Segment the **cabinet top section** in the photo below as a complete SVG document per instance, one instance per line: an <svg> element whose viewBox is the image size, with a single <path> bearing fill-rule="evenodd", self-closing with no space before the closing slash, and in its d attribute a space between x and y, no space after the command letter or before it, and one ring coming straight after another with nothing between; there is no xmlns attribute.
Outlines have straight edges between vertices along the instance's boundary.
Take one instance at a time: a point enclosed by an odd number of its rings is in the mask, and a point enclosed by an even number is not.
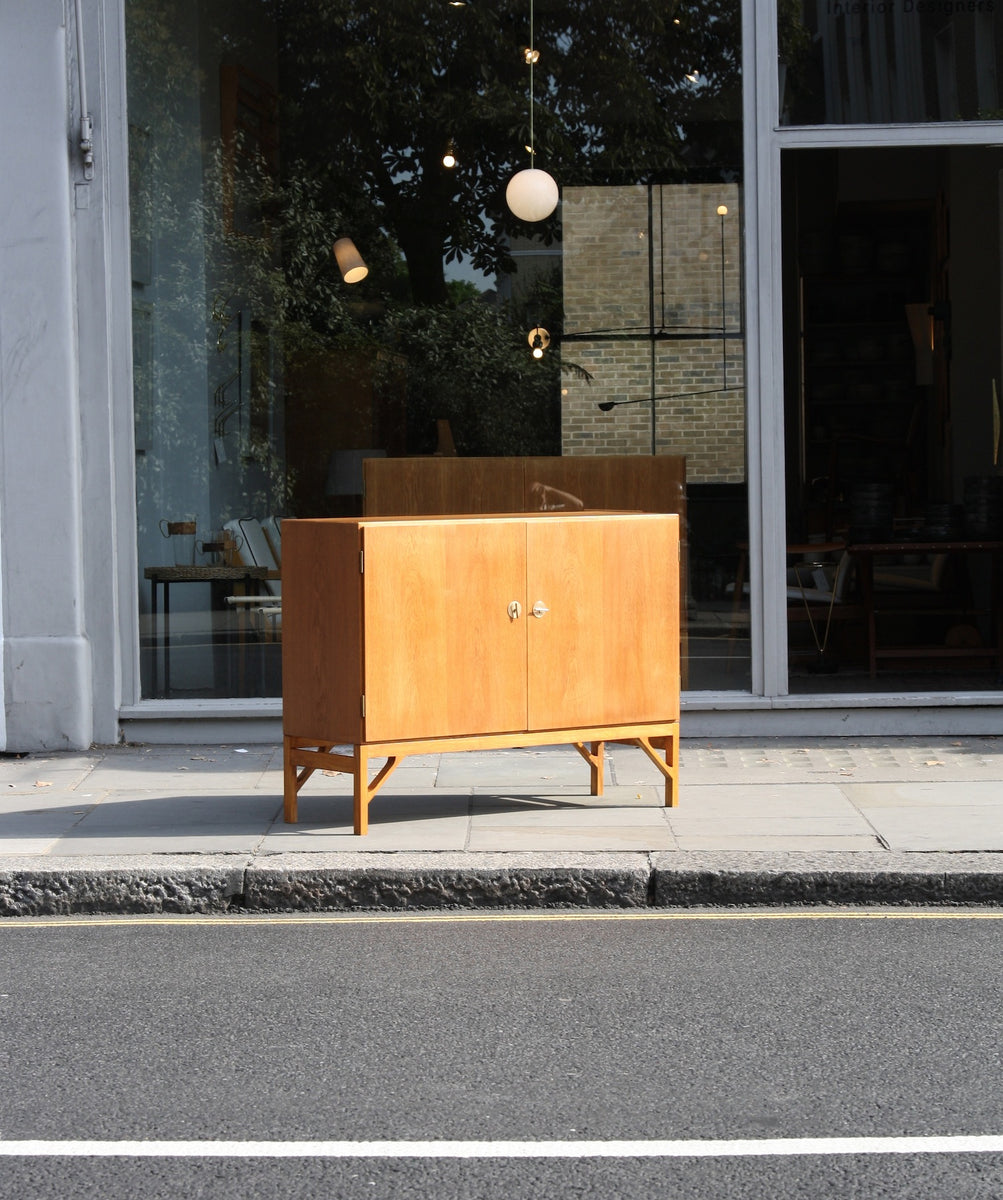
<svg viewBox="0 0 1003 1200"><path fill-rule="evenodd" d="M461 524L489 522L493 523L558 522L569 521L582 522L616 520L665 521L678 522L678 516L674 514L652 512L605 510L528 512L489 514L458 514L426 516L305 518L285 518L282 525L341 526L363 527L371 525L394 526Z"/></svg>

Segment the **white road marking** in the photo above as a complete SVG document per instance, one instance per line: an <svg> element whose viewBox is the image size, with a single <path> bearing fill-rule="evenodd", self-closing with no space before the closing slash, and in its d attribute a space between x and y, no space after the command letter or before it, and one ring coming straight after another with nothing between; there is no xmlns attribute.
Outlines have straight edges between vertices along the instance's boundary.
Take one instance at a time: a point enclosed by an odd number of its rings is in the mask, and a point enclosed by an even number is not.
<svg viewBox="0 0 1003 1200"><path fill-rule="evenodd" d="M112 916L32 917L0 918L0 930L141 925L200 926L226 925L234 928L267 925L326 925L483 923L515 923L643 921L653 922L850 921L1003 921L1003 910L915 909L750 909L740 911L691 909L653 910L492 912L475 911L369 913L364 911L310 914L283 913L266 915L235 913L219 915L187 914L148 914Z"/></svg>
<svg viewBox="0 0 1003 1200"><path fill-rule="evenodd" d="M1003 1153L1003 1135L978 1136L935 1136L841 1137L712 1140L494 1141L205 1141L0 1140L0 1156L15 1157L312 1158L364 1158L377 1159L416 1158L450 1159L595 1158L655 1158L912 1154Z"/></svg>

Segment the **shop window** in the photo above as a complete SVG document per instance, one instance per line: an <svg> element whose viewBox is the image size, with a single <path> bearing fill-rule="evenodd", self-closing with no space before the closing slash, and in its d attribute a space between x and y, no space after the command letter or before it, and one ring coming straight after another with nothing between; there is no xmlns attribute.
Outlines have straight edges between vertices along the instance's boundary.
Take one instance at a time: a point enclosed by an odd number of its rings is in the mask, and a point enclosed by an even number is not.
<svg viewBox="0 0 1003 1200"><path fill-rule="evenodd" d="M748 687L748 624L735 618L735 572L746 528L739 3L707 0L685 10L650 2L611 15L601 0L537 13L534 92L527 89L528 5L374 5L306 0L125 0L132 205L139 600L144 697L278 696L281 682L281 521L288 517L354 515L363 510L365 479L378 469L401 478L407 461L617 460L601 490L575 470L541 471L537 496L560 503L656 504L684 513L687 536L685 675L690 688ZM531 162L559 180L562 203L553 215L533 223L516 218L504 202L506 180ZM475 509L483 497L472 483L453 505ZM651 458L679 463L679 469L648 469Z"/></svg>
<svg viewBox="0 0 1003 1200"><path fill-rule="evenodd" d="M1000 176L1003 160L998 148L956 148L807 151L785 154L785 294L788 592L791 691L927 691L996 689L1000 678L1001 616L1000 568L1003 555L1003 477L999 473Z"/></svg>

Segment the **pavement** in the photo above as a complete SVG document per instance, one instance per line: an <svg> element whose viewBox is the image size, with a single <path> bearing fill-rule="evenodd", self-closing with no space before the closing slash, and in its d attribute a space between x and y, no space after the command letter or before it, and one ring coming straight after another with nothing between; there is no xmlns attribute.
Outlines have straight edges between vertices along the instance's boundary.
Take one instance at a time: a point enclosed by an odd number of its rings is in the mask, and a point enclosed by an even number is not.
<svg viewBox="0 0 1003 1200"><path fill-rule="evenodd" d="M681 750L679 806L666 810L658 770L635 747L608 745L604 796L590 797L587 766L571 746L438 754L407 758L370 805L370 833L354 836L349 777L316 772L300 791L298 824L282 821L282 750L278 744L97 746L87 751L0 756L0 916L149 913L289 912L467 907L617 907L756 905L1002 905L1003 901L1003 736L934 738L684 739Z"/></svg>

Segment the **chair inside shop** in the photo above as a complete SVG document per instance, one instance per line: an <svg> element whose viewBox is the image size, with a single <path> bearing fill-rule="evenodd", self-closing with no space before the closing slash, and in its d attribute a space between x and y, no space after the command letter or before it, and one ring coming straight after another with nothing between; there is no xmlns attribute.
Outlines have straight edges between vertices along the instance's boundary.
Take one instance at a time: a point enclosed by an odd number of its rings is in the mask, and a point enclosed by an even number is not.
<svg viewBox="0 0 1003 1200"><path fill-rule="evenodd" d="M227 604L244 607L258 633L267 640L278 640L281 634L281 518L267 515L264 519L252 518L237 518L226 523L225 527L233 537L234 552L241 566L265 567L267 573L261 584L266 595L253 597L227 596Z"/></svg>

